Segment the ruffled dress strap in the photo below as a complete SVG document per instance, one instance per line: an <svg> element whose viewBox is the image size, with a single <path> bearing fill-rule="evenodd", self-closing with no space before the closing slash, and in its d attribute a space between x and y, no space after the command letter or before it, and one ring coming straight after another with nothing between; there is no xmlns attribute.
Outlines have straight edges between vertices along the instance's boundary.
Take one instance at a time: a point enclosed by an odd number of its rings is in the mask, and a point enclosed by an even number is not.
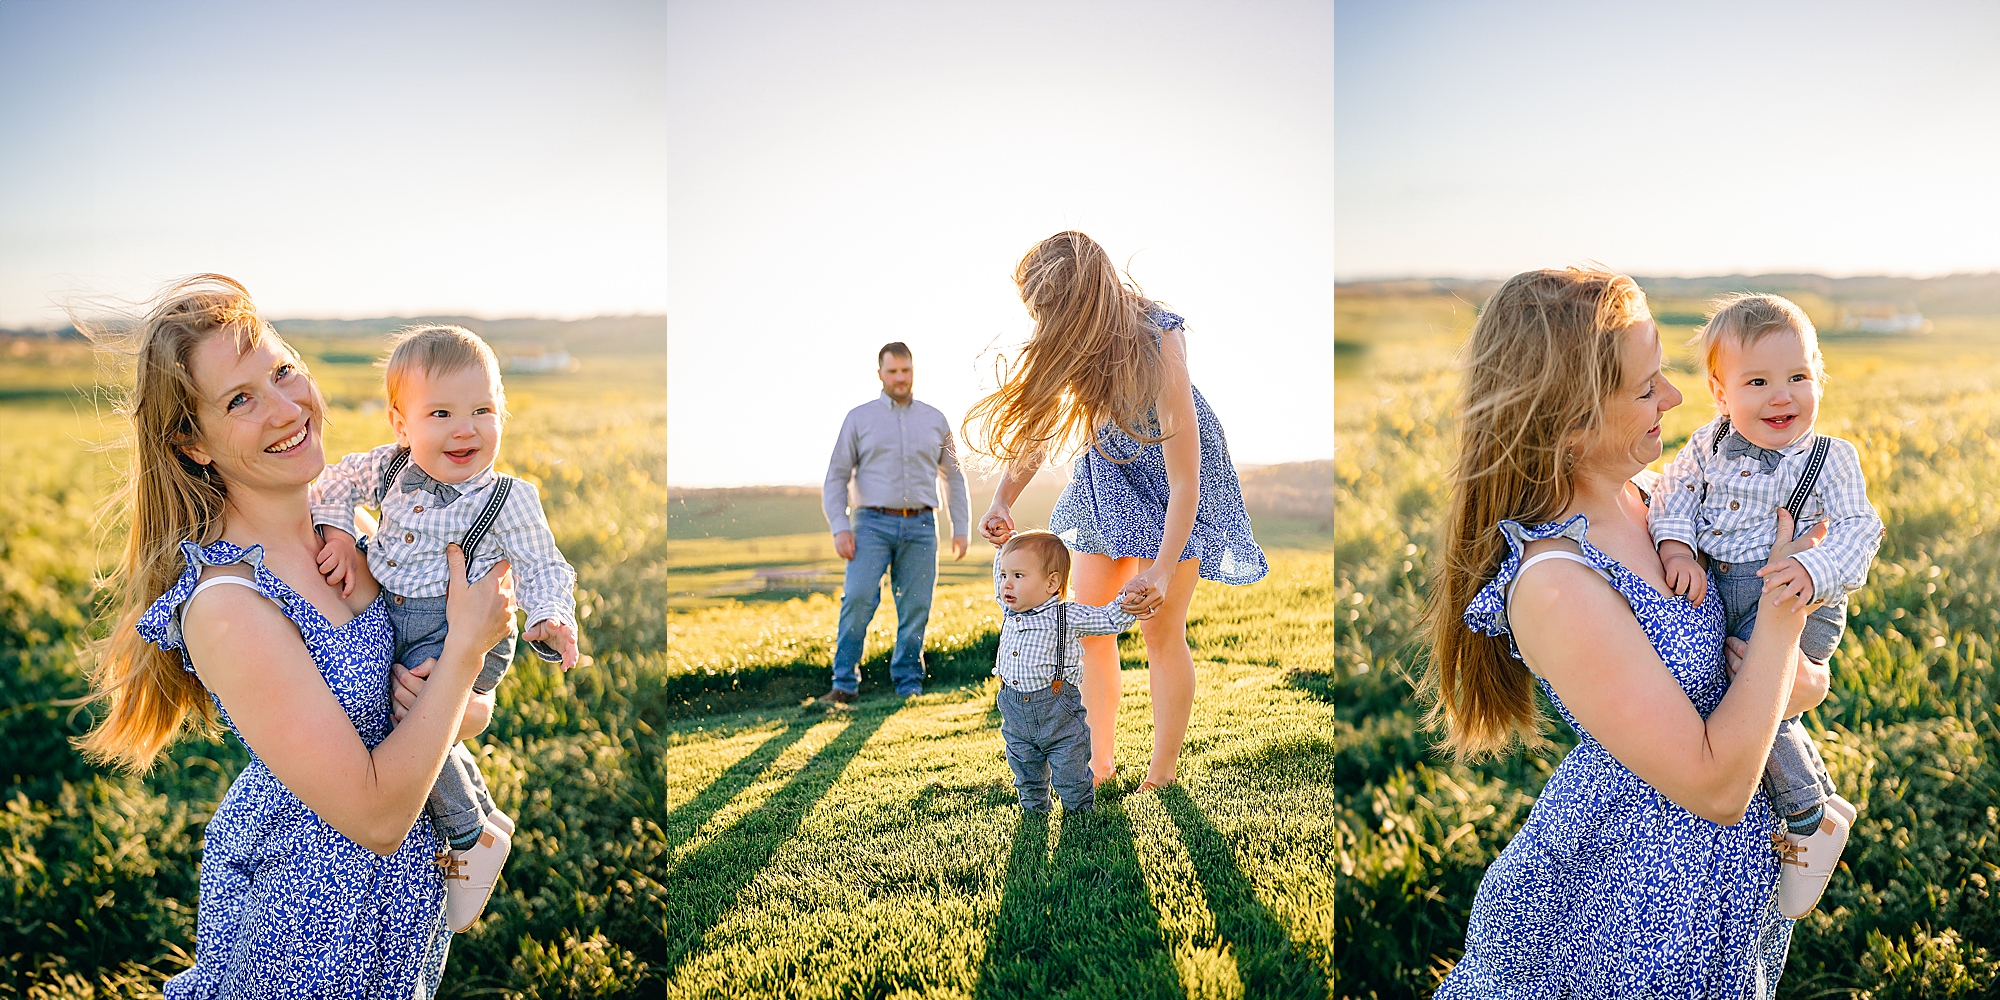
<svg viewBox="0 0 2000 1000"><path fill-rule="evenodd" d="M254 571L250 582L261 595L277 603L291 615L291 601L299 597L264 566L264 549L260 544L244 549L225 541L218 541L204 548L190 541L182 541L180 548L187 564L178 581L155 601L137 622L136 627L142 637L162 650L184 649L182 618L185 606L195 593L202 573L206 567L246 564ZM182 668L194 672L184 653Z"/></svg>
<svg viewBox="0 0 2000 1000"><path fill-rule="evenodd" d="M1501 520L1497 525L1508 545L1508 551L1495 575L1475 596L1462 615L1466 624L1474 633L1508 637L1510 654L1522 660L1508 621L1507 600L1513 586L1524 566L1524 550L1528 542L1562 537L1577 542L1584 560L1624 595L1626 583L1619 574L1627 572L1621 563L1597 549L1586 540L1589 523L1586 515L1576 514L1567 520L1528 527L1515 520Z"/></svg>

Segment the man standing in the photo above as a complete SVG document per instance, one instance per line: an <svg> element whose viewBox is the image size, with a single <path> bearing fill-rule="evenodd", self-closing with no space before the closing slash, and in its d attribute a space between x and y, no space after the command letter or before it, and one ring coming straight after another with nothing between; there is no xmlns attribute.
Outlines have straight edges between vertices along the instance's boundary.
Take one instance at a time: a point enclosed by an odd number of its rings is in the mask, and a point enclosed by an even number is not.
<svg viewBox="0 0 2000 1000"><path fill-rule="evenodd" d="M948 485L954 559L963 559L969 542L969 499L949 423L938 409L912 399L913 361L907 345L892 341L877 352L881 397L851 410L840 427L823 488L823 508L834 537L836 552L848 562L838 624L831 691L817 701L828 706L855 701L866 632L879 603L882 574L889 573L897 618L897 633L889 673L898 695L918 695L924 678L923 644L936 575L938 480L941 473ZM856 498L851 521L848 511L850 479Z"/></svg>

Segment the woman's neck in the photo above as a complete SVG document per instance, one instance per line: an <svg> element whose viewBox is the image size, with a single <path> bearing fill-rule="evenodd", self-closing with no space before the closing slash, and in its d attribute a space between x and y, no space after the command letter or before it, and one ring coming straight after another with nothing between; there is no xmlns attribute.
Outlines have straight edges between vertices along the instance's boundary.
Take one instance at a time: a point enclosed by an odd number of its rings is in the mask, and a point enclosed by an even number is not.
<svg viewBox="0 0 2000 1000"><path fill-rule="evenodd" d="M1625 488L1630 477L1590 470L1578 469L1572 479L1573 495L1563 517L1579 513L1585 514L1595 523L1602 522L1609 514L1622 510L1629 496Z"/></svg>
<svg viewBox="0 0 2000 1000"><path fill-rule="evenodd" d="M224 538L238 545L262 544L267 548L293 543L314 547L317 538L304 485L272 492L244 492L231 494L225 513Z"/></svg>

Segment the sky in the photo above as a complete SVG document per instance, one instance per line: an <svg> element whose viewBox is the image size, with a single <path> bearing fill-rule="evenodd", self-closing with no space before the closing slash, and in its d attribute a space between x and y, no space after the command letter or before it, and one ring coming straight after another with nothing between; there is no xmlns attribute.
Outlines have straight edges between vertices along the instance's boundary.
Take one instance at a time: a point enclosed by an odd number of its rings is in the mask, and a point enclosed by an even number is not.
<svg viewBox="0 0 2000 1000"><path fill-rule="evenodd" d="M566 317L665 311L665 6L658 2L405 2L273 3L256 0L12 0L0 3L0 327L60 325L62 301L77 296L143 299L174 276L214 270L243 280L268 315L281 318L445 314Z"/></svg>
<svg viewBox="0 0 2000 1000"><path fill-rule="evenodd" d="M996 352L1020 345L1032 330L1010 278L1017 259L1043 237L1075 227L1096 238L1148 294L1186 317L1192 379L1221 418L1238 465L1331 457L1334 130L1333 5L1327 2L849 2L724 2L669 0L666 45L668 162L669 482L686 487L820 482L844 412L879 395L875 351L887 341L906 341L914 352L917 398L941 408L953 425L992 382Z"/></svg>
<svg viewBox="0 0 2000 1000"><path fill-rule="evenodd" d="M1523 270L1595 260L1627 273L1664 276L1786 272L1925 276L2000 269L2000 3L1974 2L1479 2L1341 0L1336 9L1336 272L1341 280L1421 276L1503 277Z"/></svg>

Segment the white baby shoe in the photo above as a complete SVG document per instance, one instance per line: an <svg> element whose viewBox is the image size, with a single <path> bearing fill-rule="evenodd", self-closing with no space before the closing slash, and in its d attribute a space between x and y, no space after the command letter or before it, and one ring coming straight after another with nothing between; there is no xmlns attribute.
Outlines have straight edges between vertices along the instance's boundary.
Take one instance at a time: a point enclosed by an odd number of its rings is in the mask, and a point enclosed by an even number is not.
<svg viewBox="0 0 2000 1000"><path fill-rule="evenodd" d="M439 865L445 869L446 891L446 916L449 927L454 933L466 931L482 913L510 851L512 820L507 820L504 828L494 820L506 818L498 813L488 817L476 843L468 849L440 852Z"/></svg>
<svg viewBox="0 0 2000 1000"><path fill-rule="evenodd" d="M1815 908L1841 855L1856 816L1856 808L1841 796L1833 795L1827 800L1819 827L1809 835L1801 836L1789 833L1773 833L1773 846L1779 851L1781 872L1778 890L1778 906L1783 917L1799 919Z"/></svg>

